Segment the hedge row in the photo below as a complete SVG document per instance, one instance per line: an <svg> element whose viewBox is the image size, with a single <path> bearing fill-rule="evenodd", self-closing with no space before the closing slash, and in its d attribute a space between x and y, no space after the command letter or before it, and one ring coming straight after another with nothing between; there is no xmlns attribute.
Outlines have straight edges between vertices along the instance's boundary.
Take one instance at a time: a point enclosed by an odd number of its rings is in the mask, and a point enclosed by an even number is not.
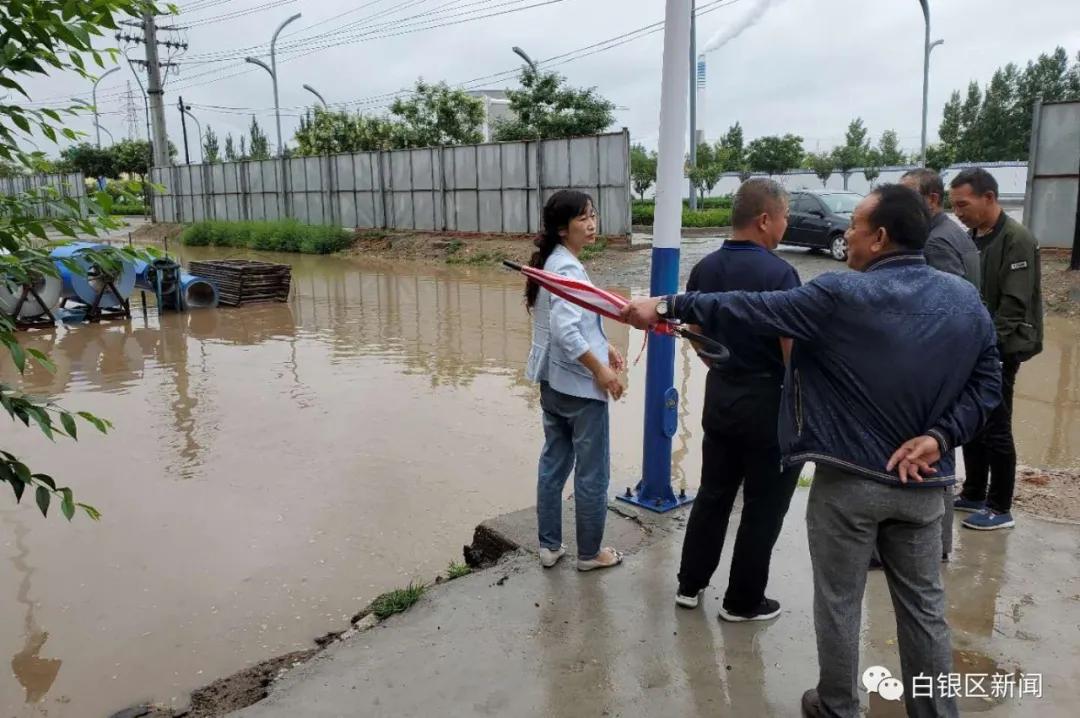
<svg viewBox="0 0 1080 718"><path fill-rule="evenodd" d="M353 241L352 234L336 226L307 225L291 219L276 221L248 221L244 222L208 221L200 222L187 227L181 236L181 243L191 246L216 246L245 248L267 251L294 252L310 254L329 254L349 247Z"/></svg>
<svg viewBox="0 0 1080 718"><path fill-rule="evenodd" d="M684 207L682 215L682 227L718 227L729 226L731 222L731 208L717 208L692 211ZM632 209L632 224L651 226L654 220L654 206L650 204L635 204Z"/></svg>

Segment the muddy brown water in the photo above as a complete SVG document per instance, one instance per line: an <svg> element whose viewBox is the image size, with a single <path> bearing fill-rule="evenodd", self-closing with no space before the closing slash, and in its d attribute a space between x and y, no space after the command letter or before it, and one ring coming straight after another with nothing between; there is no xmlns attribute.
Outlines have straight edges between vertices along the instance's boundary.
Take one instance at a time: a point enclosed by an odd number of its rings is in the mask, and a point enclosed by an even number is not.
<svg viewBox="0 0 1080 718"><path fill-rule="evenodd" d="M415 580L429 581L460 555L476 524L491 516L533 505L535 465L541 434L537 391L523 379L530 338L517 278L501 270L388 264L348 259L263 255L293 264L293 293L289 303L156 316L111 323L27 335L27 345L50 353L58 369L54 376L34 368L23 381L27 391L112 419L116 429L104 438L81 426L80 442L50 442L34 430L9 430L3 446L73 487L78 497L103 511L102 522L41 517L30 501L18 507L0 498L0 596L8 608L0 619L0 650L11 668L0 673L0 716L101 716L146 699L181 706L190 690L269 657L312 646L312 637L347 626L348 618L379 593ZM1076 327L1051 320L1046 352L1021 371L1017 408L1021 459L1034 464L1067 464L1079 447L1080 360ZM675 359L682 422L674 441L674 483L693 490L700 469L698 420L706 370L682 343ZM642 431L644 359L630 370L628 395L613 408L613 493L637 480ZM632 363L641 348L642 334L612 325L608 335ZM836 266L821 258L793 255L805 277ZM236 252L185 249L184 259L238 256ZM641 277L614 285L622 292L644 293L647 281Z"/></svg>

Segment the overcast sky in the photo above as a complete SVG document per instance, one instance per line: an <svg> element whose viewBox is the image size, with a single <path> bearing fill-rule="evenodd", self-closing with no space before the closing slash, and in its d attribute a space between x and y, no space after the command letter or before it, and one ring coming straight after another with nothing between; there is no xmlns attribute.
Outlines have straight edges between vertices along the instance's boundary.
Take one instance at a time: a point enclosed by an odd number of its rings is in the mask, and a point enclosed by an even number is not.
<svg viewBox="0 0 1080 718"><path fill-rule="evenodd" d="M165 96L169 137L182 150L177 97L181 94L205 128L212 126L219 136L245 132L253 112L275 145L271 81L268 73L239 59L207 63L208 58L254 54L268 60L268 41L276 25L295 12L304 14L281 34L278 55L283 132L287 141L298 124L298 115L315 99L301 85L312 84L332 106L409 88L418 77L453 84L513 69L521 64L510 48L518 44L537 60L563 55L663 20L664 3L659 0L561 0L528 9L544 0L180 0L181 16L160 23L192 26L178 36L189 42L188 50L172 59L182 65L168 74ZM923 20L917 0L773 0L761 21L709 56L704 130L711 141L737 119L749 138L790 131L803 136L807 150L827 149L841 141L849 119L861 115L876 140L884 129L894 128L908 151L918 148L921 104ZM933 53L930 90L930 135L933 142L947 95L974 79L985 84L996 67L1011 61L1021 63L1061 44L1074 59L1080 48L1080 2L1070 0L931 0L933 36L946 42ZM663 33L659 32L553 67L577 86L593 86L622 108L616 114L615 128L627 126L633 139L654 148L657 142ZM127 134L125 89L129 80L136 100L138 131L145 138L145 121L139 87L127 67L101 81L98 100L104 126L118 140ZM698 0L698 6L717 8L698 20L699 45L753 11L762 0ZM42 100L89 94L89 83L75 76L56 76L29 82L32 98ZM420 27L505 11L515 12L418 32ZM476 89L514 87L515 78L473 83ZM69 126L91 133L92 121L80 117ZM288 45L307 38L307 46L289 51ZM383 113L378 99L363 109ZM142 57L142 46L133 46L132 57ZM332 42L346 44L315 50Z"/></svg>

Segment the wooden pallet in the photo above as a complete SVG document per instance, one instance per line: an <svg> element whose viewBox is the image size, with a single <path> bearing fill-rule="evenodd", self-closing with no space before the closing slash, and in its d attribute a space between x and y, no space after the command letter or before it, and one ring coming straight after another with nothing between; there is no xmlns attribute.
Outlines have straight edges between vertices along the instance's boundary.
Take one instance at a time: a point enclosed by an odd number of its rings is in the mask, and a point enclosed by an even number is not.
<svg viewBox="0 0 1080 718"><path fill-rule="evenodd" d="M208 280L217 288L221 304L236 306L249 303L273 301L284 302L288 300L291 280L291 269L289 265L247 260L212 260L190 262L188 270L191 274Z"/></svg>

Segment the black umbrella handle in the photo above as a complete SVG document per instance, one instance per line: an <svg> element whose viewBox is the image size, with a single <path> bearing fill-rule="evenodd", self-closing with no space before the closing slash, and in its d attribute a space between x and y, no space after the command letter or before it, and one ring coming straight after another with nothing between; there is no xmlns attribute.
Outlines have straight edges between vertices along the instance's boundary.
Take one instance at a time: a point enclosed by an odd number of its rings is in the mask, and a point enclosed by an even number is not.
<svg viewBox="0 0 1080 718"><path fill-rule="evenodd" d="M723 364L730 360L731 353L727 346L716 340L699 333L677 326L672 326L673 330L681 336L698 344L708 348L708 352L704 349L697 349L697 354L702 357L708 360L719 364Z"/></svg>
<svg viewBox="0 0 1080 718"><path fill-rule="evenodd" d="M503 260L502 263L504 266L512 270L520 272L523 268L522 264L518 263L508 260Z"/></svg>

